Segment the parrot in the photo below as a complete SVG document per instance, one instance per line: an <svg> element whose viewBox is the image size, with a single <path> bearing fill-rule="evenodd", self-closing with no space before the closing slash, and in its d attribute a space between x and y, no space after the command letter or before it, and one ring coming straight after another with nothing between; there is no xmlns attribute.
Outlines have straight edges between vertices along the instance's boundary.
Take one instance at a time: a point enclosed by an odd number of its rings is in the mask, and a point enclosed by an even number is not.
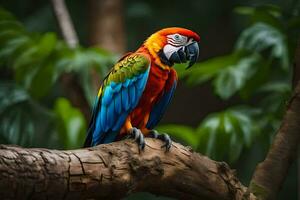
<svg viewBox="0 0 300 200"><path fill-rule="evenodd" d="M187 63L186 70L198 61L200 36L191 30L179 27L171 27L159 30L146 39L140 47L134 52L126 53L112 68L102 82L92 110L92 115L84 144L84 147L89 147L121 140L125 138L131 138L136 141L140 150L143 150L145 146L145 141L144 137L150 137L162 140L164 143L163 147L169 150L172 144L172 140L168 134L160 134L154 128L162 118L174 93L178 81L177 72L173 67L175 63Z"/></svg>

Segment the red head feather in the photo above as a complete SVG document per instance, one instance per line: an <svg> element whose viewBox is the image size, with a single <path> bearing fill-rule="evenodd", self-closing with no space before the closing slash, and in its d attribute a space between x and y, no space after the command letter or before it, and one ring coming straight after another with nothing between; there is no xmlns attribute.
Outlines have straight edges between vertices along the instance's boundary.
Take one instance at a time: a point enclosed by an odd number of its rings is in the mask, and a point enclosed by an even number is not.
<svg viewBox="0 0 300 200"><path fill-rule="evenodd" d="M200 36L196 33L188 29L177 27L171 27L169 28L161 29L161 30L155 33L155 34L159 34L163 36L167 36L168 35L177 33L181 35L188 36L186 37L192 38L196 41L199 42L200 40Z"/></svg>

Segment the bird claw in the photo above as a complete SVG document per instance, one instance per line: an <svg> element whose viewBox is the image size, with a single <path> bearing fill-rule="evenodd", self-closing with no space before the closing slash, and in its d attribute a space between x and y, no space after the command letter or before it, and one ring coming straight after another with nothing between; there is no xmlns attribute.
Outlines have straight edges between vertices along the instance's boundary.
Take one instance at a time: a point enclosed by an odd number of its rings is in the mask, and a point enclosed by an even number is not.
<svg viewBox="0 0 300 200"><path fill-rule="evenodd" d="M165 144L160 147L162 148L166 148L166 152L169 151L172 145L172 141L169 135L165 133L161 134L157 132L159 131L153 130L151 130L148 135L148 136L153 138L158 139L164 142Z"/></svg>
<svg viewBox="0 0 300 200"><path fill-rule="evenodd" d="M145 146L145 143L144 136L140 130L134 127L130 129L129 134L129 138L130 138L134 139L137 143L139 148L139 150L144 150Z"/></svg>

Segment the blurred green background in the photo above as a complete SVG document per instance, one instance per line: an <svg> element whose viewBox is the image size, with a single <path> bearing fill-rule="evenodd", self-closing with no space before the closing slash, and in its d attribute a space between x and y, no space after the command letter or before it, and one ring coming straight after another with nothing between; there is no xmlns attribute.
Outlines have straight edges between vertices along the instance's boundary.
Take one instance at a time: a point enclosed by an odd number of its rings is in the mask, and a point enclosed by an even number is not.
<svg viewBox="0 0 300 200"><path fill-rule="evenodd" d="M263 160L282 118L286 103L291 93L291 84L293 57L300 31L300 9L298 0L257 1L249 0L241 1L233 0L223 1L213 0L209 1L179 0L154 1L138 0L112 0L66 1L73 22L81 45L71 49L62 39L50 1L26 0L0 1L0 143L20 145L26 147L42 147L62 149L78 148L82 146L89 120L90 110L101 79L123 52L136 50L148 36L157 30L166 27L179 26L191 29L201 35L201 60L187 72L179 65L175 66L181 79L174 98L157 130L171 134L174 140L189 146L213 159L227 162L237 170L237 175L244 184L248 184L257 163ZM297 163L294 162L278 199L297 199ZM163 197L158 197L145 193L131 195L128 199L168 199Z"/></svg>

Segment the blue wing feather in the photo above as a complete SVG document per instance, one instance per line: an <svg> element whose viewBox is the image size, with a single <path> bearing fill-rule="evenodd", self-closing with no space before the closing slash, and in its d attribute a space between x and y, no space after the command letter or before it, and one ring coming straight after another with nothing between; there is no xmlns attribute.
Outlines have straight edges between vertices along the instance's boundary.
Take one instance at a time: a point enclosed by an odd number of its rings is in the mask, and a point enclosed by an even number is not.
<svg viewBox="0 0 300 200"><path fill-rule="evenodd" d="M129 104L130 103L129 100L128 89L127 87L123 87L121 91L122 106L124 110L128 110Z"/></svg>
<svg viewBox="0 0 300 200"><path fill-rule="evenodd" d="M119 114L121 114L122 108L122 103L121 94L119 91L115 96L114 100L116 112L117 116Z"/></svg>
<svg viewBox="0 0 300 200"><path fill-rule="evenodd" d="M141 78L137 80L136 87L140 90L144 87L146 79L145 81L145 79L143 75Z"/></svg>
<svg viewBox="0 0 300 200"><path fill-rule="evenodd" d="M97 117L100 117L101 119L101 123L102 131L106 131L105 132L107 131L109 127L107 125L107 107L103 105L101 107L101 111ZM98 134L97 132L96 135Z"/></svg>
<svg viewBox="0 0 300 200"><path fill-rule="evenodd" d="M116 93L120 91L122 87L122 84L117 84L116 83L112 81L112 84L116 84L113 86L110 87L112 87L114 91L112 92Z"/></svg>
<svg viewBox="0 0 300 200"><path fill-rule="evenodd" d="M110 85L108 85L105 90L105 92L102 98L102 103L103 105L107 105L111 102L113 94L114 94L114 92Z"/></svg>
<svg viewBox="0 0 300 200"><path fill-rule="evenodd" d="M115 110L115 106L114 102L111 102L108 107L107 110L107 126L110 127L112 126L115 121L116 115Z"/></svg>
<svg viewBox="0 0 300 200"><path fill-rule="evenodd" d="M158 124L166 110L168 106L176 88L177 82L176 80L175 80L170 90L169 91L165 91L160 100L154 106L151 111L148 122L147 121L146 128L148 129L152 129Z"/></svg>
<svg viewBox="0 0 300 200"><path fill-rule="evenodd" d="M135 102L136 97L135 90L135 86L133 85L132 84L129 91L130 101L130 105L132 109L133 106L136 107L134 106L136 101Z"/></svg>
<svg viewBox="0 0 300 200"><path fill-rule="evenodd" d="M123 124L125 120L128 115L128 112L125 112L121 114L118 119L115 125L112 130L115 131L119 130Z"/></svg>
<svg viewBox="0 0 300 200"><path fill-rule="evenodd" d="M123 82L118 82L118 83L111 81L105 88L101 96L97 98L96 106L94 106L92 119L89 126L88 135L85 143L85 147L97 145L103 143L108 143L114 141L116 138L129 113L135 108L138 103L144 89L146 85L150 68L150 64L145 72L138 74L129 79L127 79Z"/></svg>

